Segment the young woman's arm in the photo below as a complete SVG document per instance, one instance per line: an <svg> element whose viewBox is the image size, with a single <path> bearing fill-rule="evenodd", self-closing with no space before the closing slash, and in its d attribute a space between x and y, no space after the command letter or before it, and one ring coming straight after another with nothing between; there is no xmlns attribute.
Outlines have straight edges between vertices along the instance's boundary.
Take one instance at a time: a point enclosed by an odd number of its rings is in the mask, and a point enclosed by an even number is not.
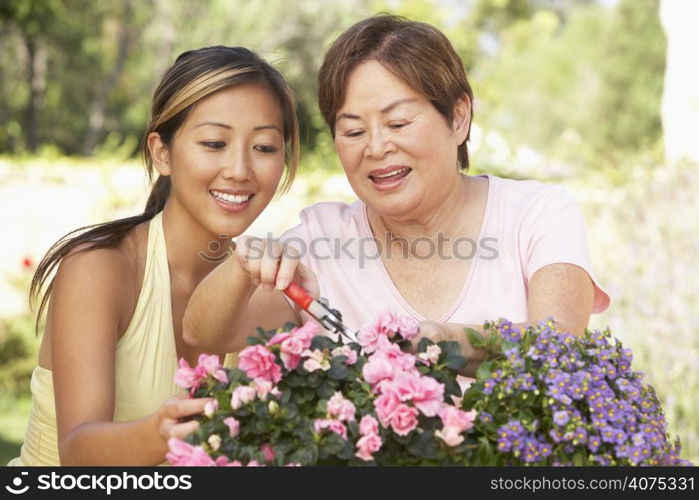
<svg viewBox="0 0 699 500"><path fill-rule="evenodd" d="M183 318L183 337L186 342L201 349L214 351L237 352L246 346L247 337L255 335L257 327L272 329L288 323L300 324L300 318L285 298L281 290L294 280L313 296L318 297L318 285L315 275L290 254L294 251L286 247L284 252L278 241L256 239L250 244L245 242L249 240L244 237L239 240L235 255L220 264L203 279L192 294Z"/></svg>
<svg viewBox="0 0 699 500"><path fill-rule="evenodd" d="M56 408L59 456L62 465L156 465L164 461L169 437L182 437L197 428L196 421L178 425L176 419L201 412L207 400L170 400L164 403L158 412L137 421L118 423L113 422L115 399L115 356L118 334L126 328L129 319L124 317L134 292L124 285L124 276L130 275L127 266L118 249L96 249L72 254L63 260L55 278L47 321L47 329L50 333L51 358Z"/></svg>

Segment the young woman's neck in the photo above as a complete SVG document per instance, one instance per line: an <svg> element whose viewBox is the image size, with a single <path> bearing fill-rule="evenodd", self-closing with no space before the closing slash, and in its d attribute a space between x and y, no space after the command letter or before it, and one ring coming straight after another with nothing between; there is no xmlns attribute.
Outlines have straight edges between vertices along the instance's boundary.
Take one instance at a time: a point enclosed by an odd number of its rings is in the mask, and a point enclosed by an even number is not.
<svg viewBox="0 0 699 500"><path fill-rule="evenodd" d="M206 275L222 261L228 248L228 240L220 240L218 234L214 234L207 230L185 211L168 202L163 211L162 222L171 276L175 276L178 281L195 287Z"/></svg>

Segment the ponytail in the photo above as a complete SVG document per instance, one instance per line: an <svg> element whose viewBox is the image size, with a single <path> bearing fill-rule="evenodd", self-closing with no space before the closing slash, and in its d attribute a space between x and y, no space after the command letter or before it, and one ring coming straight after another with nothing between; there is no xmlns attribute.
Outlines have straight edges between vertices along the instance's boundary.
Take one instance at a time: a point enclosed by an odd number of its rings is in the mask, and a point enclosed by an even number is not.
<svg viewBox="0 0 699 500"><path fill-rule="evenodd" d="M77 248L86 245L78 251L84 251L97 248L112 248L118 246L127 234L138 225L149 220L162 211L170 191L170 177L159 176L152 188L142 214L105 223L91 225L80 228L70 232L54 243L40 262L31 281L30 292L30 303L34 304L40 297L40 302L34 331L38 334L39 323L47 305L52 290L54 277L50 279L47 289L42 293L45 282L65 257Z"/></svg>

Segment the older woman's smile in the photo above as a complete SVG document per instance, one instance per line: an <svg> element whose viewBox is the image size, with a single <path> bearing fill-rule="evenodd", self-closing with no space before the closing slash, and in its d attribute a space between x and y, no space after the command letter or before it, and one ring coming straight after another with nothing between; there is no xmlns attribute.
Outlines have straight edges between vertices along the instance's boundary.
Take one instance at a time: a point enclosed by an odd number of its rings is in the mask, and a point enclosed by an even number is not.
<svg viewBox="0 0 699 500"><path fill-rule="evenodd" d="M412 170L410 167L398 165L393 165L386 168L372 170L369 174L369 178L374 184L377 189L384 190L396 188L402 184L404 179L409 175Z"/></svg>

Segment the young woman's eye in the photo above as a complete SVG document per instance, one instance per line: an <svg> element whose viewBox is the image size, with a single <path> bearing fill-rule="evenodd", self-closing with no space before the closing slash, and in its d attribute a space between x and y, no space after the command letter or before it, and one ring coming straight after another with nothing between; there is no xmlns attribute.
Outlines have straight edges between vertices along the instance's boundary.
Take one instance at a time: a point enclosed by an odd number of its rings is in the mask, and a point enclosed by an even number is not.
<svg viewBox="0 0 699 500"><path fill-rule="evenodd" d="M203 141L199 143L205 147L211 149L219 150L224 148L226 144L222 141Z"/></svg>
<svg viewBox="0 0 699 500"><path fill-rule="evenodd" d="M264 145L257 145L253 147L255 148L254 149L262 153L267 154L272 154L277 152L278 148L274 146Z"/></svg>

